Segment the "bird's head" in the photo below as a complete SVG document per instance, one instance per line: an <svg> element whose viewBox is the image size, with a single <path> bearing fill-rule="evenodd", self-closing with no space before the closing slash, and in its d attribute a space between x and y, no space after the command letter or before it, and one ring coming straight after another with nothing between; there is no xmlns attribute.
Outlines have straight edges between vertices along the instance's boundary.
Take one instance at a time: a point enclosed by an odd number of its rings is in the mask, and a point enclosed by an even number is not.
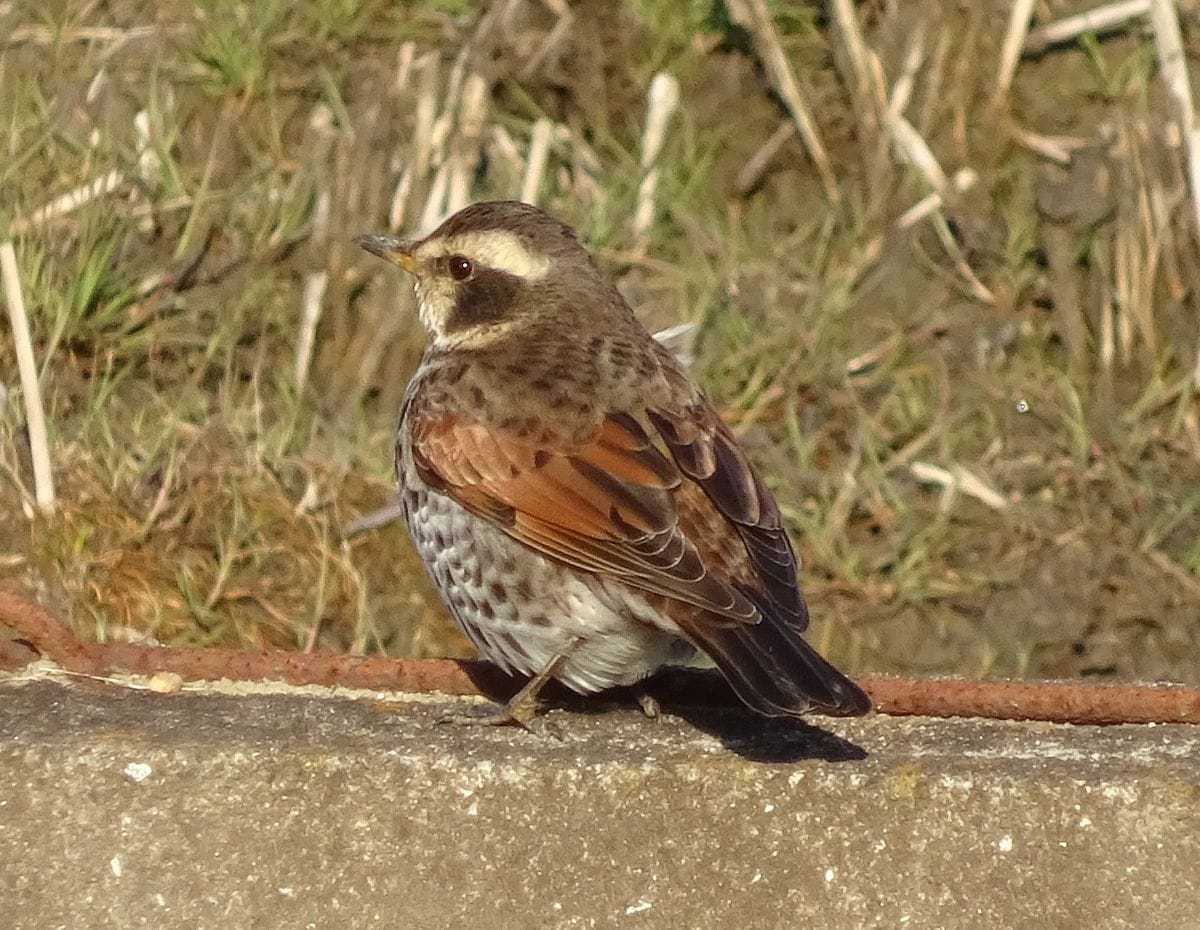
<svg viewBox="0 0 1200 930"><path fill-rule="evenodd" d="M364 249L396 264L413 276L420 317L435 347L481 349L549 318L575 314L583 323L589 308L605 308L611 288L569 226L537 207L514 201L479 202L458 211L422 240L405 240L380 236L360 236L357 241Z"/></svg>

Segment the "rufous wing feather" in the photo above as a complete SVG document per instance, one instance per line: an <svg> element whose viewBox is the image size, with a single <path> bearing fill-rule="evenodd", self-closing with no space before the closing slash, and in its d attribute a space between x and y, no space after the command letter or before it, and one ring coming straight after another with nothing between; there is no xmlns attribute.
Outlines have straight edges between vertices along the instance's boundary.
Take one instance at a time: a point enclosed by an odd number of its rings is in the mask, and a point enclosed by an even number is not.
<svg viewBox="0 0 1200 930"><path fill-rule="evenodd" d="M538 552L586 571L616 576L632 586L701 608L717 623L756 623L761 618L753 600L708 569L695 546L679 528L673 493L683 480L676 466L651 441L636 419L613 413L587 442L559 450L458 416L418 420L413 427L414 460L425 481Z"/></svg>

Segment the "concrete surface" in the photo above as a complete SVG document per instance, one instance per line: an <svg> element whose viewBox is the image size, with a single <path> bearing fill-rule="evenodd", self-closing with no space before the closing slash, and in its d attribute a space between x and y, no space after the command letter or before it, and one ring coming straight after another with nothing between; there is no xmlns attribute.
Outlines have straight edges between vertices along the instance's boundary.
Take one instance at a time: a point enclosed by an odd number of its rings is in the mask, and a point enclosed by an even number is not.
<svg viewBox="0 0 1200 930"><path fill-rule="evenodd" d="M550 713L560 739L510 730L438 724L438 718L463 702L332 699L278 687L274 693L153 693L89 681L9 675L0 685L0 924L15 928L493 928L586 927L759 928L1200 928L1200 727L1088 727L913 719L813 720L820 728L788 728L733 712L650 721L633 710Z"/></svg>

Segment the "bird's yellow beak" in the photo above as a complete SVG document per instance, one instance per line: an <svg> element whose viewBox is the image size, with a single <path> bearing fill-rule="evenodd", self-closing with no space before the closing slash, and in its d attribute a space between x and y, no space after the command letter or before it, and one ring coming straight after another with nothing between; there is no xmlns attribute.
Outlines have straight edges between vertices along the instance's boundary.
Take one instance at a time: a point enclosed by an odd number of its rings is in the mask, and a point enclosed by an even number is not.
<svg viewBox="0 0 1200 930"><path fill-rule="evenodd" d="M412 254L412 250L416 243L411 240L404 240L386 236L362 235L355 240L359 245L367 251L397 265L410 274L417 275L421 266L417 259Z"/></svg>

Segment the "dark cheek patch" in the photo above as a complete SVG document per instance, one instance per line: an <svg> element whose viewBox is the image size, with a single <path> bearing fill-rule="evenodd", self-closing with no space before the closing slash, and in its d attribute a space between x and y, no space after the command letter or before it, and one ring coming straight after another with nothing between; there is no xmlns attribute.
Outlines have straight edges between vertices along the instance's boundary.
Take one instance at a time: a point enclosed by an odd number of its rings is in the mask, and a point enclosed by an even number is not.
<svg viewBox="0 0 1200 930"><path fill-rule="evenodd" d="M458 286L455 305L445 324L445 332L452 333L485 324L499 322L509 316L521 282L513 275L493 269L480 268L472 278Z"/></svg>

